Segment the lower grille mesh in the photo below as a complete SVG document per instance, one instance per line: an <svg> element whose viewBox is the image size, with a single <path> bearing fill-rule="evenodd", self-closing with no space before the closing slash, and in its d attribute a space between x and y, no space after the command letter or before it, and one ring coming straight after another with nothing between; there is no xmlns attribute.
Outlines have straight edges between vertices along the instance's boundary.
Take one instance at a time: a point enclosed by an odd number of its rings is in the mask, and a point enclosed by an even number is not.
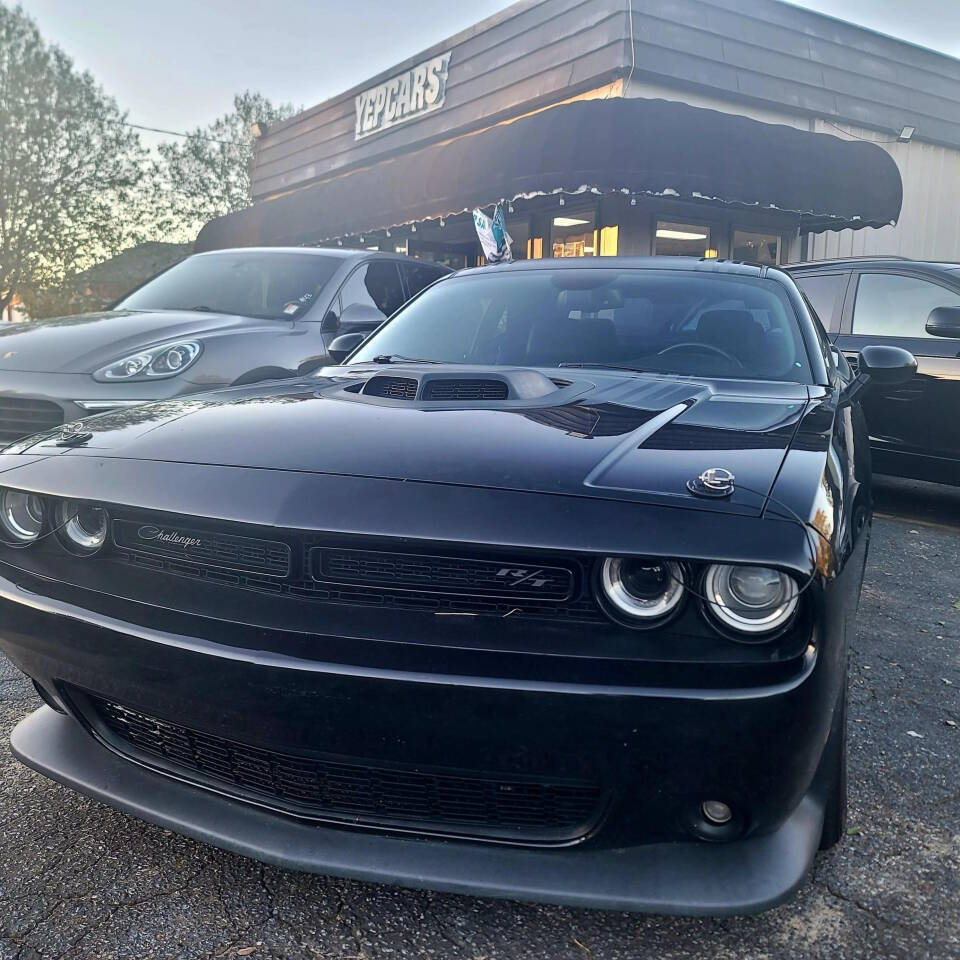
<svg viewBox="0 0 960 960"><path fill-rule="evenodd" d="M6 396L0 396L0 443L11 443L30 435L46 431L59 426L63 423L64 415L59 405L50 401Z"/></svg>
<svg viewBox="0 0 960 960"><path fill-rule="evenodd" d="M326 760L283 754L192 731L106 700L92 699L93 708L110 733L124 743L177 768L232 787L254 800L265 801L294 813L364 823L532 842L564 842L583 836L600 817L604 796L600 788L594 784L534 782L500 777L463 776L374 766L360 761Z"/></svg>

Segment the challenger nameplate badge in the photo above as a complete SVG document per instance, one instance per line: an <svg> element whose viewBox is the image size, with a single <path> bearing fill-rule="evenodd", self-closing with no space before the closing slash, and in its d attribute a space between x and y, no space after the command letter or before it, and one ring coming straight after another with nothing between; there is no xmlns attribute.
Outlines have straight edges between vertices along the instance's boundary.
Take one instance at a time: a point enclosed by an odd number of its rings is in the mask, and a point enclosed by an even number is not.
<svg viewBox="0 0 960 960"><path fill-rule="evenodd" d="M201 538L182 535L176 531L168 530L154 526L143 526L136 532L140 539L147 541L156 541L166 544L187 548L195 546L200 546L203 542Z"/></svg>
<svg viewBox="0 0 960 960"><path fill-rule="evenodd" d="M223 533L217 533L117 519L113 523L113 539L117 547L144 554L203 564L214 572L219 569L241 571L274 577L287 575L290 567L290 549L287 543Z"/></svg>

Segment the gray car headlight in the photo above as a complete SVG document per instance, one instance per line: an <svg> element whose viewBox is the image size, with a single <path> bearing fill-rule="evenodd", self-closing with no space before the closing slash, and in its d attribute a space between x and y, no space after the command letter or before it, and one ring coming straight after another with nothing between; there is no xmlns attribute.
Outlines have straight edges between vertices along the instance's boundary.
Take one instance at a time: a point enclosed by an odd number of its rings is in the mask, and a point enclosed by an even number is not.
<svg viewBox="0 0 960 960"><path fill-rule="evenodd" d="M58 501L54 511L54 524L59 541L71 552L81 556L90 556L98 552L105 544L109 528L109 518L103 507L94 504L71 501Z"/></svg>
<svg viewBox="0 0 960 960"><path fill-rule="evenodd" d="M13 544L30 544L39 539L44 526L44 505L42 500L33 494L3 488L0 492L0 539Z"/></svg>
<svg viewBox="0 0 960 960"><path fill-rule="evenodd" d="M200 343L195 341L179 341L147 349L120 359L96 371L93 378L102 382L145 380L167 378L180 374L195 362L200 355L202 348Z"/></svg>
<svg viewBox="0 0 960 960"><path fill-rule="evenodd" d="M772 568L748 565L711 565L704 576L704 592L709 612L721 625L736 632L755 636L769 633L783 627L791 619L798 605L799 591L796 581L787 574Z"/></svg>

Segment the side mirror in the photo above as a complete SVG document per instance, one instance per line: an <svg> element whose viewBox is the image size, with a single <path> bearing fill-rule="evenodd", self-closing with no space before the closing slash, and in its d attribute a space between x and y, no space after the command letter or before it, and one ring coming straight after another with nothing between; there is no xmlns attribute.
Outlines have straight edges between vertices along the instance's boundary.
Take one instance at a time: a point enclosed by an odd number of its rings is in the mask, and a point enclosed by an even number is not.
<svg viewBox="0 0 960 960"><path fill-rule="evenodd" d="M930 312L925 326L926 332L932 336L960 339L960 307L937 307Z"/></svg>
<svg viewBox="0 0 960 960"><path fill-rule="evenodd" d="M328 348L328 352L332 361L336 364L340 364L351 353L367 338L367 334L360 332L354 332L341 335L334 339Z"/></svg>
<svg viewBox="0 0 960 960"><path fill-rule="evenodd" d="M868 376L874 384L893 385L904 383L913 377L917 369L917 361L911 353L898 347L883 345L870 345L863 348L859 355L859 372L861 376Z"/></svg>
<svg viewBox="0 0 960 960"><path fill-rule="evenodd" d="M892 386L907 382L916 374L917 362L912 353L897 347L875 344L864 347L859 353L858 368L858 375L847 388L847 396L850 400L867 388L876 385Z"/></svg>

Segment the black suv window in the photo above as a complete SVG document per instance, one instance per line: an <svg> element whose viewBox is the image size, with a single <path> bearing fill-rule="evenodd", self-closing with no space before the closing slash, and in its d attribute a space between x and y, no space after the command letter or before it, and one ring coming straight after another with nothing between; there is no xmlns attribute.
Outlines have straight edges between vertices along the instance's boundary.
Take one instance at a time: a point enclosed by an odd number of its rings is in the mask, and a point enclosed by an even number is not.
<svg viewBox="0 0 960 960"><path fill-rule="evenodd" d="M793 278L809 301L825 328L833 331L839 329L840 313L843 295L846 287L848 273L808 275L800 274Z"/></svg>
<svg viewBox="0 0 960 960"><path fill-rule="evenodd" d="M864 273L859 278L853 318L853 333L902 338L927 338L925 326L930 311L939 306L960 307L960 295L936 283L913 276L888 273Z"/></svg>
<svg viewBox="0 0 960 960"><path fill-rule="evenodd" d="M405 299L397 262L390 260L380 260L363 264L351 274L340 291L342 310L346 311L353 304L375 307L384 317L390 316L403 305Z"/></svg>
<svg viewBox="0 0 960 960"><path fill-rule="evenodd" d="M417 262L401 264L401 269L404 273L406 278L410 296L412 297L441 277L450 272L446 269L429 263Z"/></svg>

